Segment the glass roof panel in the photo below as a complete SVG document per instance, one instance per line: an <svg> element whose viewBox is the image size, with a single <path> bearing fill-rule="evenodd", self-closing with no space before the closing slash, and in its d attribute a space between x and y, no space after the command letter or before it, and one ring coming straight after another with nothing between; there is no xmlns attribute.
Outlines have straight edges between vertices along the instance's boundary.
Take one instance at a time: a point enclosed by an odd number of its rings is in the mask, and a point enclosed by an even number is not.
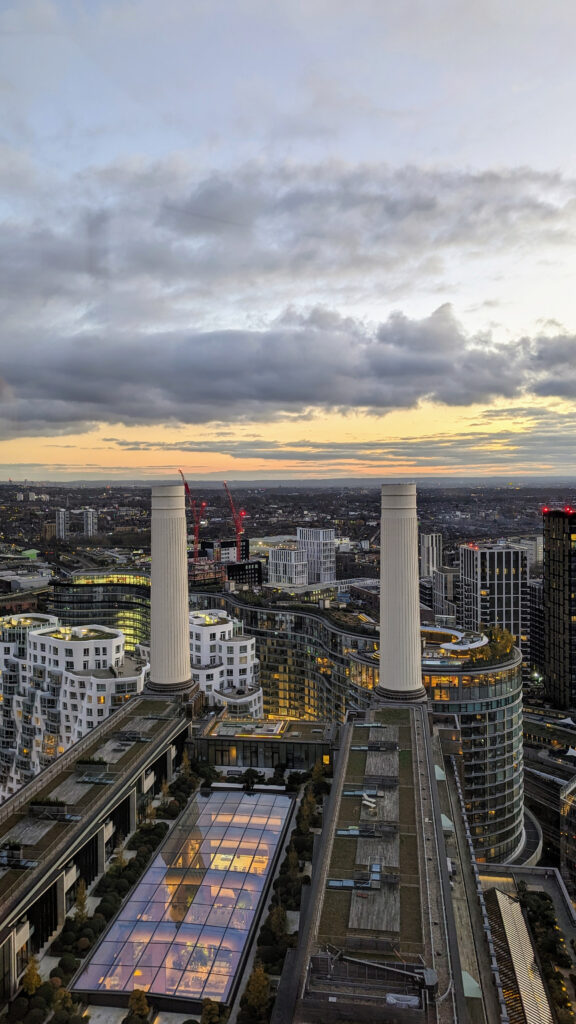
<svg viewBox="0 0 576 1024"><path fill-rule="evenodd" d="M75 985L76 991L129 992L135 987L161 995L198 1001L209 998L225 1002L233 987L235 977L241 966L258 905L290 813L291 797L276 794L215 791L207 797L197 793L130 897L90 958Z"/></svg>

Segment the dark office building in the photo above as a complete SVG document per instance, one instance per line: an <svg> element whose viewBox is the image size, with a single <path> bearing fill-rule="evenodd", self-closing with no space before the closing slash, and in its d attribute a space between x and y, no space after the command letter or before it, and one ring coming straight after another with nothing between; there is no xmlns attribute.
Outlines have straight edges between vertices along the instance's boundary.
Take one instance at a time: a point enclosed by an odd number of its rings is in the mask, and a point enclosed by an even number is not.
<svg viewBox="0 0 576 1024"><path fill-rule="evenodd" d="M576 512L567 507L563 509L544 510L544 576L543 589L544 621L544 684L547 696L557 708L569 708L576 705Z"/></svg>
<svg viewBox="0 0 576 1024"><path fill-rule="evenodd" d="M533 579L528 582L529 608L529 624L530 650L529 659L531 671L535 671L542 675L544 670L544 618L543 579Z"/></svg>
<svg viewBox="0 0 576 1024"><path fill-rule="evenodd" d="M257 560L252 561L245 561L230 563L226 564L226 571L227 579L235 583L240 586L245 585L252 587L262 585L262 563Z"/></svg>

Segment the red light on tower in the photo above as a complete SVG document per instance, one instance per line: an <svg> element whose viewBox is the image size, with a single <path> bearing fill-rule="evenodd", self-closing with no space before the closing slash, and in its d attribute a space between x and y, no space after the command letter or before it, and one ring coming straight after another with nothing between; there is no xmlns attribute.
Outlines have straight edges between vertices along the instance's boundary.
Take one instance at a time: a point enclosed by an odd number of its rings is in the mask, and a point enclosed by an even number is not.
<svg viewBox="0 0 576 1024"><path fill-rule="evenodd" d="M573 509L571 506L568 505L564 507L564 509L565 513L572 514L574 510Z"/></svg>
<svg viewBox="0 0 576 1024"><path fill-rule="evenodd" d="M542 509L542 514L546 514L549 512L549 508L546 506L545 505Z"/></svg>

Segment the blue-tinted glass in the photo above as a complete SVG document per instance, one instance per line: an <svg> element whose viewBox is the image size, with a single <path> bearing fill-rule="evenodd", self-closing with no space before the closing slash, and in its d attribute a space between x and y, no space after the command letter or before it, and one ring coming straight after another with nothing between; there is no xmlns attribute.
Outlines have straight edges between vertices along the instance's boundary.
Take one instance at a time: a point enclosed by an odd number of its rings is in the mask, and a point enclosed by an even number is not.
<svg viewBox="0 0 576 1024"><path fill-rule="evenodd" d="M246 795L237 791L195 798L120 913L120 917L96 949L77 983L78 989L129 992L134 987L178 998L227 1000L255 919L257 907L282 835L282 825L291 806L290 800L273 794Z"/></svg>
<svg viewBox="0 0 576 1024"><path fill-rule="evenodd" d="M211 909L209 904L201 904L196 901L194 901L188 910L185 917L184 924L203 925L205 922L209 914Z"/></svg>

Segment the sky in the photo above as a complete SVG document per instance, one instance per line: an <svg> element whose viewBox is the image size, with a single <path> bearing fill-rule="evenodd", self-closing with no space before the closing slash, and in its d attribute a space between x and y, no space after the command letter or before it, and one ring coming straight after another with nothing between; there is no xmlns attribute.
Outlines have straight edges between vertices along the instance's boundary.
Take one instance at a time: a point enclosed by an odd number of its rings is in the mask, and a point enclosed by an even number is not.
<svg viewBox="0 0 576 1024"><path fill-rule="evenodd" d="M345 477L576 476L576 133L575 5L572 0L482 0L481 5L452 0L88 0L0 0L0 480L173 478L179 467L192 479L293 479Z"/></svg>

